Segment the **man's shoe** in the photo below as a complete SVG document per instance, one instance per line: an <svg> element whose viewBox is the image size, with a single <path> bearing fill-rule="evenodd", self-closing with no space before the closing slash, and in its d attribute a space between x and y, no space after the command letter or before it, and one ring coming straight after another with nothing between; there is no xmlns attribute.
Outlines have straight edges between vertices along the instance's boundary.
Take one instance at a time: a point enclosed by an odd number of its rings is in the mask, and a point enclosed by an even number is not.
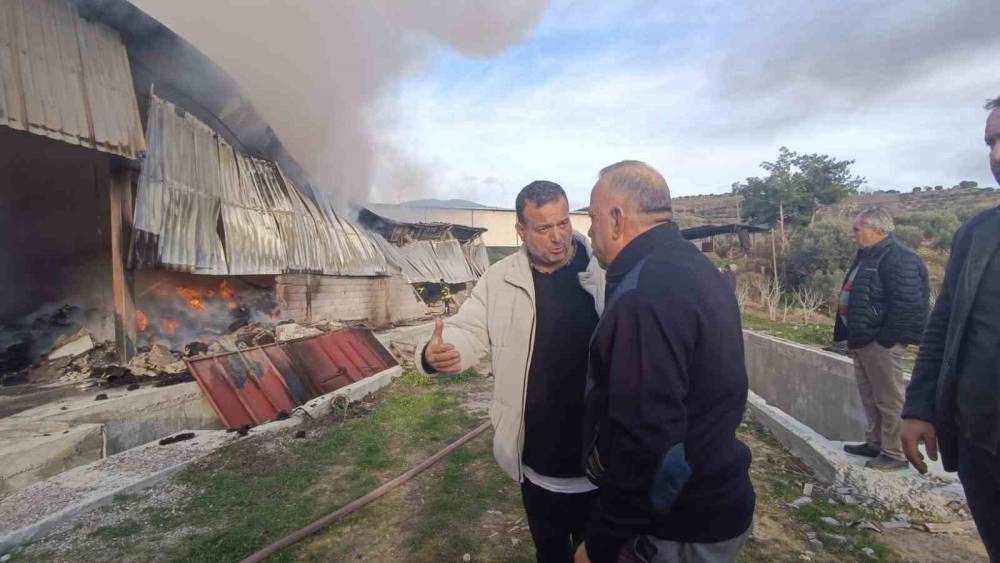
<svg viewBox="0 0 1000 563"><path fill-rule="evenodd" d="M896 471L906 469L908 466L908 462L904 460L897 460L882 454L875 458L868 461L865 465L868 468L883 471Z"/></svg>
<svg viewBox="0 0 1000 563"><path fill-rule="evenodd" d="M862 443L860 444L845 444L843 447L844 451L850 454L873 458L880 456L880 449L873 448L866 443Z"/></svg>

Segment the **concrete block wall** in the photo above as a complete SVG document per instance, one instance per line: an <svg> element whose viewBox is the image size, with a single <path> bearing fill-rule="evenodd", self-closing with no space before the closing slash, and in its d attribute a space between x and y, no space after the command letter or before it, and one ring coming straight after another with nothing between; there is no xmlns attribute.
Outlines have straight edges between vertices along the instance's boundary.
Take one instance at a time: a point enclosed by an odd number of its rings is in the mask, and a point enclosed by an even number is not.
<svg viewBox="0 0 1000 563"><path fill-rule="evenodd" d="M744 331L745 356L751 390L774 406L787 413L830 440L864 440L865 419L850 358L761 334Z"/></svg>
<svg viewBox="0 0 1000 563"><path fill-rule="evenodd" d="M426 315L428 309L416 294L412 286L400 276L384 277L345 277L304 274L286 274L277 277L276 296L284 318L291 318L300 323L308 323L326 320L333 321L370 321L378 324L419 318Z"/></svg>

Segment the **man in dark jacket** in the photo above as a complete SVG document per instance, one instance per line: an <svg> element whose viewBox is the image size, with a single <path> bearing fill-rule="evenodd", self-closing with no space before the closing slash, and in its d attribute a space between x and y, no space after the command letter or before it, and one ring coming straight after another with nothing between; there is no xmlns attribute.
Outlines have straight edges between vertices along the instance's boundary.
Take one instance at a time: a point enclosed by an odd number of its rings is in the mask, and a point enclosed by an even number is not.
<svg viewBox="0 0 1000 563"><path fill-rule="evenodd" d="M859 214L852 228L860 248L843 285L835 328L834 341L846 341L853 360L859 391L867 422L866 443L845 445L844 450L852 454L870 457L866 467L887 471L907 468L900 437L904 389L903 356L906 345L919 343L928 312L929 290L927 269L920 257L897 241L891 234L894 228L892 217L881 208L871 208Z"/></svg>
<svg viewBox="0 0 1000 563"><path fill-rule="evenodd" d="M917 445L923 442L930 458L936 460L939 447L945 471L958 471L972 515L992 561L1000 561L1000 207L979 214L961 227L954 237L942 287L925 333L911 381L906 393L902 439L906 457L922 474L928 470ZM994 176L1000 183L1000 97L987 104L991 112L987 122L985 140L990 149L990 164Z"/></svg>
<svg viewBox="0 0 1000 563"><path fill-rule="evenodd" d="M735 436L745 408L748 391L740 316L734 292L722 275L696 247L683 239L672 217L669 188L661 175L642 162L626 161L604 168L590 198L591 235L595 256L607 269L606 307L591 341L585 409L585 465L588 475L599 487L598 506L587 529L586 542L577 550L577 562L614 563L621 555L651 562L733 562L748 537L756 498L749 477L750 451Z"/></svg>

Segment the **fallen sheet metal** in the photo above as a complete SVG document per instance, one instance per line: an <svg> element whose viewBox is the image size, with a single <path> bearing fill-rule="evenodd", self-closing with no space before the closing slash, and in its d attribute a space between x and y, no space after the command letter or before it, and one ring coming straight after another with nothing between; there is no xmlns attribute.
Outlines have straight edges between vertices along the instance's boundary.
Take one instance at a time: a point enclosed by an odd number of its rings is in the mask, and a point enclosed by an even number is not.
<svg viewBox="0 0 1000 563"><path fill-rule="evenodd" d="M234 429L248 425L255 426L272 420L282 411L288 412L312 399L378 373L398 364L367 329L343 329L336 332L219 355L187 360L187 364L203 392L227 428Z"/></svg>

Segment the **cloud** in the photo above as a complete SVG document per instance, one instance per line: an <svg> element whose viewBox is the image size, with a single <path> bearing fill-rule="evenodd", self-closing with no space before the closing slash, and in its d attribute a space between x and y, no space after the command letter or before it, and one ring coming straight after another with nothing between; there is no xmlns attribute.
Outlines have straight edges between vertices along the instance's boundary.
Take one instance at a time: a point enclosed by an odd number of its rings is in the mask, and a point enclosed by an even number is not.
<svg viewBox="0 0 1000 563"><path fill-rule="evenodd" d="M597 169L623 158L645 159L663 172L676 195L728 191L732 182L760 173L758 163L775 158L779 146L857 160L854 169L875 187L904 189L917 185L952 184L965 178L992 185L981 138L985 115L981 101L1000 92L1000 34L990 32L1000 18L1000 5L993 0L932 0L918 5L852 0L805 3L771 0L748 9L717 2L698 3L680 10L657 2L603 3L555 2L530 40L491 60L473 60L452 54L436 54L431 72L404 82L395 142L411 147L434 168L435 183L420 195L469 193L472 178L496 177L495 186L478 192L483 203L510 206L518 190L533 179L549 179L564 184L574 202L586 202Z"/></svg>

